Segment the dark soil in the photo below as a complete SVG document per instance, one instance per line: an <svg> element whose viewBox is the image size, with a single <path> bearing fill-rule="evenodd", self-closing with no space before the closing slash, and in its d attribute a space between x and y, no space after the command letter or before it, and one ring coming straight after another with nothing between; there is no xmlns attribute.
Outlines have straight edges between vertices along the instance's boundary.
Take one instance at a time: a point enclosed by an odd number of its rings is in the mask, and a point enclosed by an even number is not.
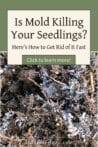
<svg viewBox="0 0 98 147"><path fill-rule="evenodd" d="M95 145L93 136L95 135L98 123L96 123L96 110L97 88L97 76L98 66L96 63L96 59L98 58L98 54L92 53L91 60L91 65L34 65L30 66L24 65L20 66L16 65L7 65L7 57L6 53L2 53L4 54L0 54L0 87L1 91L0 102L1 107L0 128L0 147L80 147L94 147Z"/></svg>

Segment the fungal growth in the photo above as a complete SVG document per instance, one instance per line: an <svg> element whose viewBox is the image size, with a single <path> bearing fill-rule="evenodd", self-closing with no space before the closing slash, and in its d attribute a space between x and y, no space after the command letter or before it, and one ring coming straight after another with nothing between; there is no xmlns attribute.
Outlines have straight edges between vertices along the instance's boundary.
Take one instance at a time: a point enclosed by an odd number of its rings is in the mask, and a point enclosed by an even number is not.
<svg viewBox="0 0 98 147"><path fill-rule="evenodd" d="M97 94L98 88L98 53L91 53L91 65L27 65L20 65L22 66L14 65L7 65L7 57L6 53L0 54L0 108L0 146L5 147L52 147L89 147L96 147L97 139L98 116L97 112L98 104L98 98Z"/></svg>

